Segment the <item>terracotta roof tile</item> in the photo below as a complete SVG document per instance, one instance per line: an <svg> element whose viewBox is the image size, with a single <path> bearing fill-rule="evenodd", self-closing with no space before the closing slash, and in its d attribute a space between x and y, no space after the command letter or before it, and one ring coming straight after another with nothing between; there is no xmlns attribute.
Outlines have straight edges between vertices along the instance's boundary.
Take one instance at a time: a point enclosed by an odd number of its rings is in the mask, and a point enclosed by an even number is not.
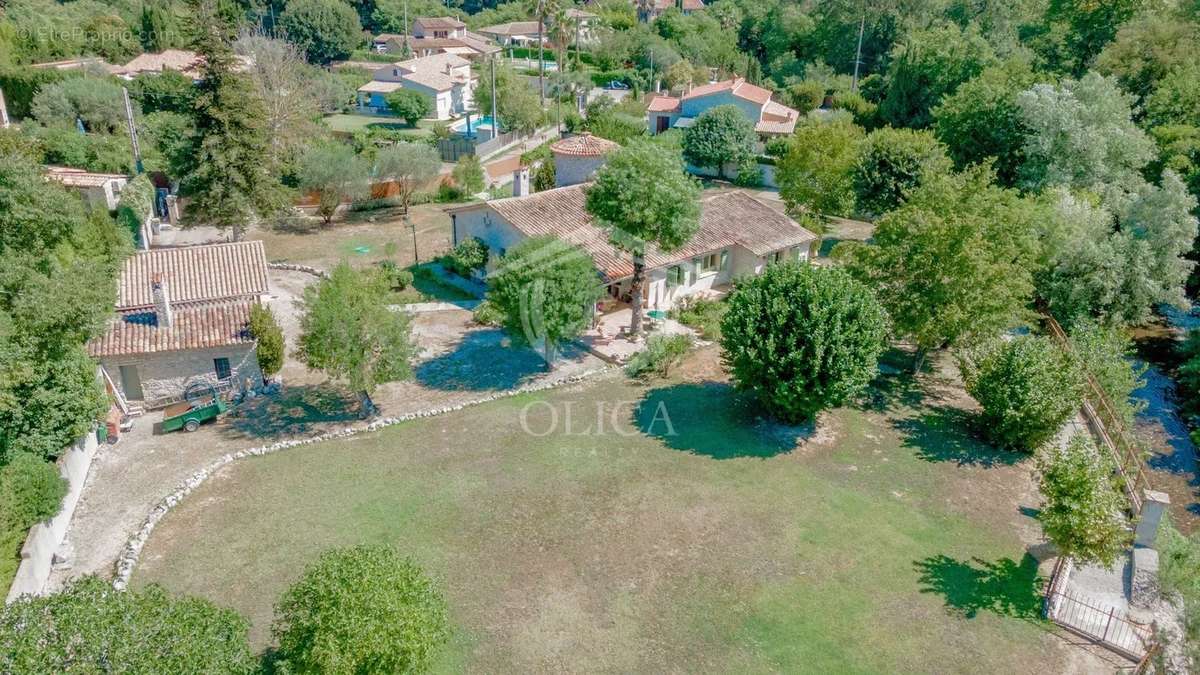
<svg viewBox="0 0 1200 675"><path fill-rule="evenodd" d="M564 155L592 157L604 155L620 147L617 143L595 136L588 132L555 141L550 146L551 153Z"/></svg>
<svg viewBox="0 0 1200 675"><path fill-rule="evenodd" d="M653 98L648 105L647 112L678 112L680 108L680 99L674 97L658 95Z"/></svg>
<svg viewBox="0 0 1200 675"><path fill-rule="evenodd" d="M786 216L765 205L742 190L706 194L701 200L701 217L698 231L688 243L676 251L665 253L652 246L648 247L645 259L647 268L663 267L736 245L759 255L816 240L817 236ZM453 210L464 211L480 208L489 208L526 236L551 235L581 247L591 255L602 274L611 281L632 275L632 264L629 255L613 247L606 232L595 225L584 207L587 183L540 192L526 197L501 199Z"/></svg>
<svg viewBox="0 0 1200 675"><path fill-rule="evenodd" d="M244 242L158 249L136 252L125 261L119 280L117 311L124 311L153 307L152 282L155 275L161 275L167 283L169 297L172 303L187 303L257 296L268 293L267 268L262 241Z"/></svg>
<svg viewBox="0 0 1200 675"><path fill-rule="evenodd" d="M465 27L466 24L452 17L445 16L443 17L421 17L414 20L413 23L418 24L426 28L433 28L440 29L445 28L449 29Z"/></svg>
<svg viewBox="0 0 1200 675"><path fill-rule="evenodd" d="M105 333L89 342L87 346L89 354L94 357L107 357L209 348L254 342L249 330L250 311L258 300L245 298L238 300L192 304L172 304L172 326L159 326L154 309L143 309L121 312L109 323Z"/></svg>
<svg viewBox="0 0 1200 675"><path fill-rule="evenodd" d="M75 168L55 166L46 166L46 177L60 182L64 185L70 187L99 187L112 180L127 180L128 176L121 174L97 173Z"/></svg>

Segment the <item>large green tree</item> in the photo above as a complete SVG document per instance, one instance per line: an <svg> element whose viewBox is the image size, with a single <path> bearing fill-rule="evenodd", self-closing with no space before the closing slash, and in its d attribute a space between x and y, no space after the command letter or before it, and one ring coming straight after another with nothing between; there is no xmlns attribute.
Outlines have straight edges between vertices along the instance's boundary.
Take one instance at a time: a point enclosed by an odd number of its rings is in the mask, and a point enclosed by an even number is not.
<svg viewBox="0 0 1200 675"><path fill-rule="evenodd" d="M362 28L355 9L342 0L289 0L280 18L280 24L287 39L297 45L312 63L324 65L334 60L345 59L363 40Z"/></svg>
<svg viewBox="0 0 1200 675"><path fill-rule="evenodd" d="M386 95L385 100L389 110L394 114L404 120L411 127L415 127L420 120L430 115L433 111L433 105L431 99L423 93L410 89L401 89Z"/></svg>
<svg viewBox="0 0 1200 675"><path fill-rule="evenodd" d="M884 348L888 329L885 314L869 289L842 270L789 263L772 265L763 274L738 283L728 302L730 306L721 323L723 357L739 390L751 391L768 412L787 422L805 421L824 408L843 404L864 389L876 373L877 361Z"/></svg>
<svg viewBox="0 0 1200 675"><path fill-rule="evenodd" d="M826 120L818 118L806 118L789 140L785 154L777 161L776 174L780 194L789 210L794 213L804 210L816 213L846 217L853 215L855 208L855 196L852 175L866 133L843 113Z"/></svg>
<svg viewBox="0 0 1200 675"><path fill-rule="evenodd" d="M988 338L1018 322L1031 298L1033 289L1031 274L1038 250L1036 228L1040 211L1013 191L992 185L990 172L980 167L958 175L943 176L913 193L905 205L880 219L871 244L850 245L840 251L853 274L874 288L900 336L912 338L919 348L917 367L926 351Z"/></svg>
<svg viewBox="0 0 1200 675"><path fill-rule="evenodd" d="M879 110L883 118L895 126L922 128L929 126L932 121L930 111L943 97L954 92L959 85L975 77L996 59L991 47L975 28L964 30L954 24L944 23L927 29L910 32L893 50L887 77L887 89Z"/></svg>
<svg viewBox="0 0 1200 675"><path fill-rule="evenodd" d="M427 671L439 649L450 635L446 604L436 586L416 564L389 547L363 545L323 553L284 594L277 607L273 630L288 672L351 675L370 672L387 673L417 673Z"/></svg>
<svg viewBox="0 0 1200 675"><path fill-rule="evenodd" d="M0 617L0 671L17 673L176 672L199 672L247 674L254 673L257 665L248 648L248 622L231 610L220 608L201 598L175 598L155 584L136 590L118 591L109 583L92 575L70 582L62 591L45 596L25 596L4 607Z"/></svg>
<svg viewBox="0 0 1200 675"><path fill-rule="evenodd" d="M984 70L979 76L963 84L952 94L944 98L932 111L935 134L946 146L958 169L990 159L994 160L998 179L1006 186L1014 186L1024 157L1023 152L1027 130L1021 118L1016 97L1035 83L1037 77L1027 61L1014 58Z"/></svg>
<svg viewBox="0 0 1200 675"><path fill-rule="evenodd" d="M517 130L527 132L535 130L544 121L545 113L536 93L519 81L516 73L507 66L495 65L495 91L499 93L495 100L497 113L501 127L506 131ZM490 66L485 66L482 71L474 93L475 107L489 116L492 110L493 94Z"/></svg>
<svg viewBox="0 0 1200 675"><path fill-rule="evenodd" d="M753 124L737 105L721 105L707 110L700 114L692 125L683 131L682 150L684 159L696 167L716 167L720 176L725 176L725 166L729 164L738 165L753 157L755 145L757 139Z"/></svg>
<svg viewBox="0 0 1200 675"><path fill-rule="evenodd" d="M1058 85L1038 84L1017 96L1017 102L1022 122L1029 131L1024 147L1025 162L1021 169L1024 187L1034 190L1058 185L1104 191L1108 188L1127 190L1134 189L1142 182L1140 171L1154 155L1154 143L1133 123L1131 108L1132 98L1120 90L1115 81L1092 72L1077 81L1067 80Z"/></svg>
<svg viewBox="0 0 1200 675"><path fill-rule="evenodd" d="M944 148L930 132L885 127L870 133L860 147L860 153L851 173L858 210L869 214L882 215L902 204L909 193L931 179L947 172L951 165Z"/></svg>
<svg viewBox="0 0 1200 675"><path fill-rule="evenodd" d="M631 255L633 264L629 291L632 298L631 334L640 335L642 317L642 286L645 280L645 257L649 246L665 252L676 250L689 241L699 227L700 206L699 202L700 184L686 173L680 159L651 141L639 140L611 154L607 162L598 172L586 195L586 209L599 225L605 229L614 245Z"/></svg>
<svg viewBox="0 0 1200 675"><path fill-rule="evenodd" d="M594 313L594 304L603 294L600 274L590 256L584 251L553 236L547 235L525 240L508 251L501 260L499 267L488 276L487 300L504 314L504 326L512 334L541 349L548 364L552 363L558 347L563 341L572 339L586 329Z"/></svg>
<svg viewBox="0 0 1200 675"><path fill-rule="evenodd" d="M372 174L377 181L393 181L397 187L397 196L406 216L409 212L413 197L417 190L437 176L441 166L441 160L437 151L426 143L400 142L378 151Z"/></svg>
<svg viewBox="0 0 1200 675"><path fill-rule="evenodd" d="M181 168L181 193L190 198L183 216L185 225L210 225L222 230L230 230L238 240L253 221L275 212L283 206L283 195L276 168L270 161L269 142L263 106L247 77L237 72L238 62L230 46L234 29L218 9L217 0L192 0L199 30L195 48L204 59L194 113L195 129L187 164Z"/></svg>
<svg viewBox="0 0 1200 675"><path fill-rule="evenodd" d="M343 261L333 269L328 278L306 288L302 302L301 332L296 357L311 369L325 372L329 377L342 382L361 396L364 416L372 414L375 409L370 397L378 384L406 379L412 375L410 363L414 348L411 336L411 323L407 314L389 309L390 281L375 269L356 271Z"/></svg>

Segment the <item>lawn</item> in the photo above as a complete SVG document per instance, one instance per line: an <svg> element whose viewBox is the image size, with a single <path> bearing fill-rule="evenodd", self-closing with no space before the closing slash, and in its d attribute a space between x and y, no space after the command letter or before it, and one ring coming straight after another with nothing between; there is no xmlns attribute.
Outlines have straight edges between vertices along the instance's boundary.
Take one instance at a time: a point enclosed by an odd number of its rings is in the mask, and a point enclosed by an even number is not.
<svg viewBox="0 0 1200 675"><path fill-rule="evenodd" d="M546 393L516 397L331 443L307 446L236 464L209 481L164 519L145 549L134 583L161 582L173 591L203 595L250 616L256 648L267 647L273 602L321 550L361 542L390 542L414 557L438 579L449 601L455 632L438 665L438 672L622 671L685 672L1065 672L1076 653L1040 620L1036 561L1025 552L1036 536L1029 468L1020 458L980 445L967 437L958 388L928 375L919 385L899 375L858 406L837 410L823 418L815 431L774 426L757 419L753 407L720 381L712 350L686 364L677 379L643 385L612 377Z"/></svg>
<svg viewBox="0 0 1200 675"><path fill-rule="evenodd" d="M423 138L428 135L429 130L438 124L439 120L420 120L415 127L408 126L404 121L394 117L339 113L327 116L322 120L332 131L350 134L370 128L378 128L402 132L416 137Z"/></svg>

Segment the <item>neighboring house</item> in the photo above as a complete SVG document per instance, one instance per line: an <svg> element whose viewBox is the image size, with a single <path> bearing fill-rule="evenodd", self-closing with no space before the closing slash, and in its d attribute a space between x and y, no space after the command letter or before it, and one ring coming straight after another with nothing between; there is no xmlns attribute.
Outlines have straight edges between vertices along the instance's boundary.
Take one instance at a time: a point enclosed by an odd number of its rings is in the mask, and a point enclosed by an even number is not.
<svg viewBox="0 0 1200 675"><path fill-rule="evenodd" d="M539 25L537 21L521 21L499 24L479 29L480 34L493 40L503 46L523 46L531 43L536 45L538 41L538 31ZM548 36L548 31L543 31L543 42Z"/></svg>
<svg viewBox="0 0 1200 675"><path fill-rule="evenodd" d="M104 59L97 57L81 57L77 58L57 61L32 64L29 66L36 69L71 70L79 70L95 68L107 72L111 72L113 66L107 63Z"/></svg>
<svg viewBox="0 0 1200 675"><path fill-rule="evenodd" d="M372 39L372 46L377 52L393 54L403 54L406 46L414 58L446 53L472 59L498 52L500 48L490 43L486 37L467 30L465 24L458 20L448 17L424 17L415 19L412 24L410 36L391 33L383 33Z"/></svg>
<svg viewBox="0 0 1200 675"><path fill-rule="evenodd" d="M504 46L522 46L531 44L536 46L538 42L538 21L521 21L499 24L480 29L478 32ZM578 44L588 44L593 41L593 27L598 19L597 15L575 8L571 8L566 11L567 18L576 22L574 34L571 41ZM543 29L542 42L549 42L551 31L549 23Z"/></svg>
<svg viewBox="0 0 1200 675"><path fill-rule="evenodd" d="M799 117L799 112L772 100L770 91L746 82L742 77L697 87L680 97L657 95L650 102L647 109L647 119L648 129L651 134L657 134L674 127L686 127L691 125L698 116L708 109L723 105L734 105L743 111L749 120L754 123L756 131L763 140L793 133Z"/></svg>
<svg viewBox="0 0 1200 675"><path fill-rule="evenodd" d="M583 183L591 180L597 170L605 163L607 154L620 147L617 143L585 133L559 140L553 143L549 147L555 166L556 188Z"/></svg>
<svg viewBox="0 0 1200 675"><path fill-rule="evenodd" d="M102 207L108 211L114 211L117 207L121 192L128 182L130 177L120 174L112 174L91 172L81 169L57 166L47 166L45 175L49 179L57 181L66 187L77 191L91 208Z"/></svg>
<svg viewBox="0 0 1200 675"><path fill-rule="evenodd" d="M168 49L158 53L143 53L122 66L112 66L109 72L128 81L141 74L152 73L159 73L170 70L178 72L197 82L201 80L200 68L203 64L203 57L193 51L173 49ZM249 58L244 56L236 56L239 63L234 69L241 72L250 66Z"/></svg>
<svg viewBox="0 0 1200 675"><path fill-rule="evenodd" d="M705 8L704 0L651 0L643 6L642 0L629 0L638 14L638 21L647 22L657 19L662 13L671 8L678 8L683 14L688 15ZM587 0L587 4L591 4L597 0Z"/></svg>
<svg viewBox="0 0 1200 675"><path fill-rule="evenodd" d="M470 61L450 53L443 53L403 61L377 68L374 72L372 81L359 88L357 95L358 107L361 112L376 114L390 114L386 99L387 95L399 89L409 89L423 94L430 98L433 106L433 117L440 120L449 119L472 108L475 79L471 72Z"/></svg>
<svg viewBox="0 0 1200 675"><path fill-rule="evenodd" d="M648 310L667 310L685 297L729 284L736 277L761 273L768 264L789 260L808 261L819 238L790 218L741 190L709 193L702 196L699 230L683 248L667 253L651 245L646 252L646 281L643 286L644 307ZM556 188L535 194L490 201L451 209L453 245L475 237L487 244L490 258L485 273L493 271L505 252L528 237L551 235L584 249L592 256L611 297L627 301L632 273L632 256L612 246L608 233L594 224L585 207L587 182ZM579 155L555 152L556 173L568 173L560 162ZM592 145L593 151L607 152L598 145Z"/></svg>
<svg viewBox="0 0 1200 675"><path fill-rule="evenodd" d="M181 399L188 384L203 380L221 389L261 386L262 376L257 362L255 341L249 330L250 310L268 294L267 267L262 241L245 242L138 251L127 259L120 274L115 318L110 321L104 333L88 343L88 353L98 360L111 386L126 400L146 408L163 407Z"/></svg>

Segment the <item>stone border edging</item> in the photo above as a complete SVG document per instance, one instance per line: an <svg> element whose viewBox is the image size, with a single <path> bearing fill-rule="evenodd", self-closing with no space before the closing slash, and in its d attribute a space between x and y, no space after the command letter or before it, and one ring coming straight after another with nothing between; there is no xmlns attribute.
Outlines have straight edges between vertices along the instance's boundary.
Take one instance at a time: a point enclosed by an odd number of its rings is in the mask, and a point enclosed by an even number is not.
<svg viewBox="0 0 1200 675"><path fill-rule="evenodd" d="M160 520L186 497L221 468L239 459L270 454L285 449L338 439L366 432L372 432L407 421L438 416L500 399L552 389L557 387L580 382L593 376L613 370L609 365L574 375L498 393L458 404L391 417L380 418L361 426L353 426L307 438L286 440L225 454L194 473L155 506L144 520L142 526L129 540L115 564L116 571L112 584L115 589L122 590L126 588L146 542Z"/></svg>
<svg viewBox="0 0 1200 675"><path fill-rule="evenodd" d="M327 272L314 267L305 265L281 262L268 262L266 266L270 269L301 272L306 273L324 279L330 278Z"/></svg>

